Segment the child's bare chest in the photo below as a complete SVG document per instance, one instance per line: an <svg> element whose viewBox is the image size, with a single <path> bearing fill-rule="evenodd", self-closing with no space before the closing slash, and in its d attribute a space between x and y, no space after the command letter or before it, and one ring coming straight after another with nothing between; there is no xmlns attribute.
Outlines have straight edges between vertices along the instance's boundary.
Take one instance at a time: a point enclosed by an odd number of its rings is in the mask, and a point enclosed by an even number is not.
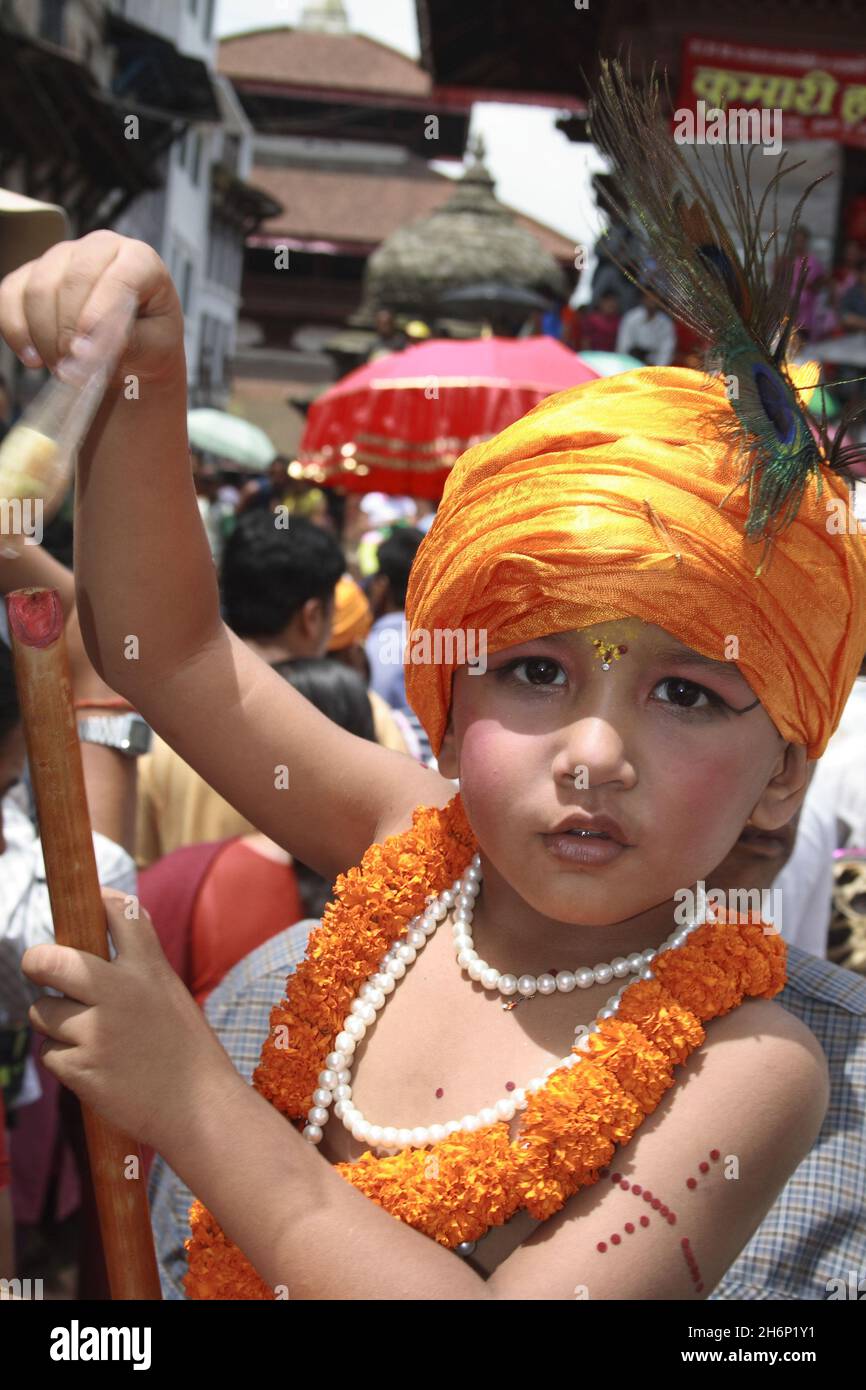
<svg viewBox="0 0 866 1390"><path fill-rule="evenodd" d="M562 995L538 996L509 1011L502 1008L499 995L482 989L465 975L456 962L450 923L446 920L428 942L390 996L354 1053L351 1081L353 1102L371 1124L408 1129L460 1120L508 1098L570 1052L577 1023L590 1023L605 1004L610 986ZM504 1227L494 1229L477 1247L472 1257L474 1267L489 1273L540 1224L521 1211ZM330 1117L319 1151L332 1163L356 1160L369 1146L355 1140L339 1118ZM514 1139L521 1116L518 1110L510 1124Z"/></svg>

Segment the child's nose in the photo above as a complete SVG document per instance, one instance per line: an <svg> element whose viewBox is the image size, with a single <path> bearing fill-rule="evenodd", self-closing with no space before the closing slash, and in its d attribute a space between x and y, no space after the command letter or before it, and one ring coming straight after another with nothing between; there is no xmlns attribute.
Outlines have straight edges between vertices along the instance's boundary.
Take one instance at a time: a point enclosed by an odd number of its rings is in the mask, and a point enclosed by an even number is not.
<svg viewBox="0 0 866 1390"><path fill-rule="evenodd" d="M609 720L594 716L590 716L576 721L568 726L565 737L556 757L555 776L557 783L571 785L576 789L598 786L606 782L618 781L629 787L635 780L635 771L629 760L622 735Z"/></svg>

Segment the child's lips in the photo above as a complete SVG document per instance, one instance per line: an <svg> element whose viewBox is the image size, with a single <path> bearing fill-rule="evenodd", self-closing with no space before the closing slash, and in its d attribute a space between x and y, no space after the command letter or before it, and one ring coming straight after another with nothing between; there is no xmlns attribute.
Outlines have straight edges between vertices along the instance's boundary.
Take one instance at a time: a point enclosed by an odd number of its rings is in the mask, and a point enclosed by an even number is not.
<svg viewBox="0 0 866 1390"><path fill-rule="evenodd" d="M589 866L601 866L611 863L626 851L627 847L607 834L601 835L581 835L564 830L545 834L542 838L549 853L560 861Z"/></svg>

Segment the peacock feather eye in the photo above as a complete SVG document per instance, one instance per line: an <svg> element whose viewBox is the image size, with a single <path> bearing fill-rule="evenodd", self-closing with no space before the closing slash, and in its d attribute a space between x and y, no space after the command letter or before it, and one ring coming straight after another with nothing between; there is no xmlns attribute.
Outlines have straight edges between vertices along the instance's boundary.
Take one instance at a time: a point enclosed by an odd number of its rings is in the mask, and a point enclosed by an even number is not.
<svg viewBox="0 0 866 1390"><path fill-rule="evenodd" d="M759 361L753 364L752 373L759 399L781 445L788 445L792 443L797 433L797 409L791 393L778 373L769 368L766 364Z"/></svg>

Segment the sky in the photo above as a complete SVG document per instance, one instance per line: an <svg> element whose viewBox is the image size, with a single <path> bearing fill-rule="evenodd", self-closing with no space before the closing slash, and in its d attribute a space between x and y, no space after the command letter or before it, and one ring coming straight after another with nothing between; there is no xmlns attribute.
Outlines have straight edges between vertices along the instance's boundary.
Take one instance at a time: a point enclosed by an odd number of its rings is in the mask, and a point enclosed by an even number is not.
<svg viewBox="0 0 866 1390"><path fill-rule="evenodd" d="M549 225L579 245L592 246L601 228L590 189L590 173L605 166L591 146L571 142L555 128L557 109L500 103L477 103L473 108L471 134L481 133L485 143L487 165L495 181L497 197L506 204ZM352 30L373 37L417 60L420 55L414 0L344 0ZM298 24L305 0L217 0L215 28L219 37L252 29ZM452 176L459 175L460 168L452 162L432 161L432 167ZM582 284L577 297L585 298Z"/></svg>

